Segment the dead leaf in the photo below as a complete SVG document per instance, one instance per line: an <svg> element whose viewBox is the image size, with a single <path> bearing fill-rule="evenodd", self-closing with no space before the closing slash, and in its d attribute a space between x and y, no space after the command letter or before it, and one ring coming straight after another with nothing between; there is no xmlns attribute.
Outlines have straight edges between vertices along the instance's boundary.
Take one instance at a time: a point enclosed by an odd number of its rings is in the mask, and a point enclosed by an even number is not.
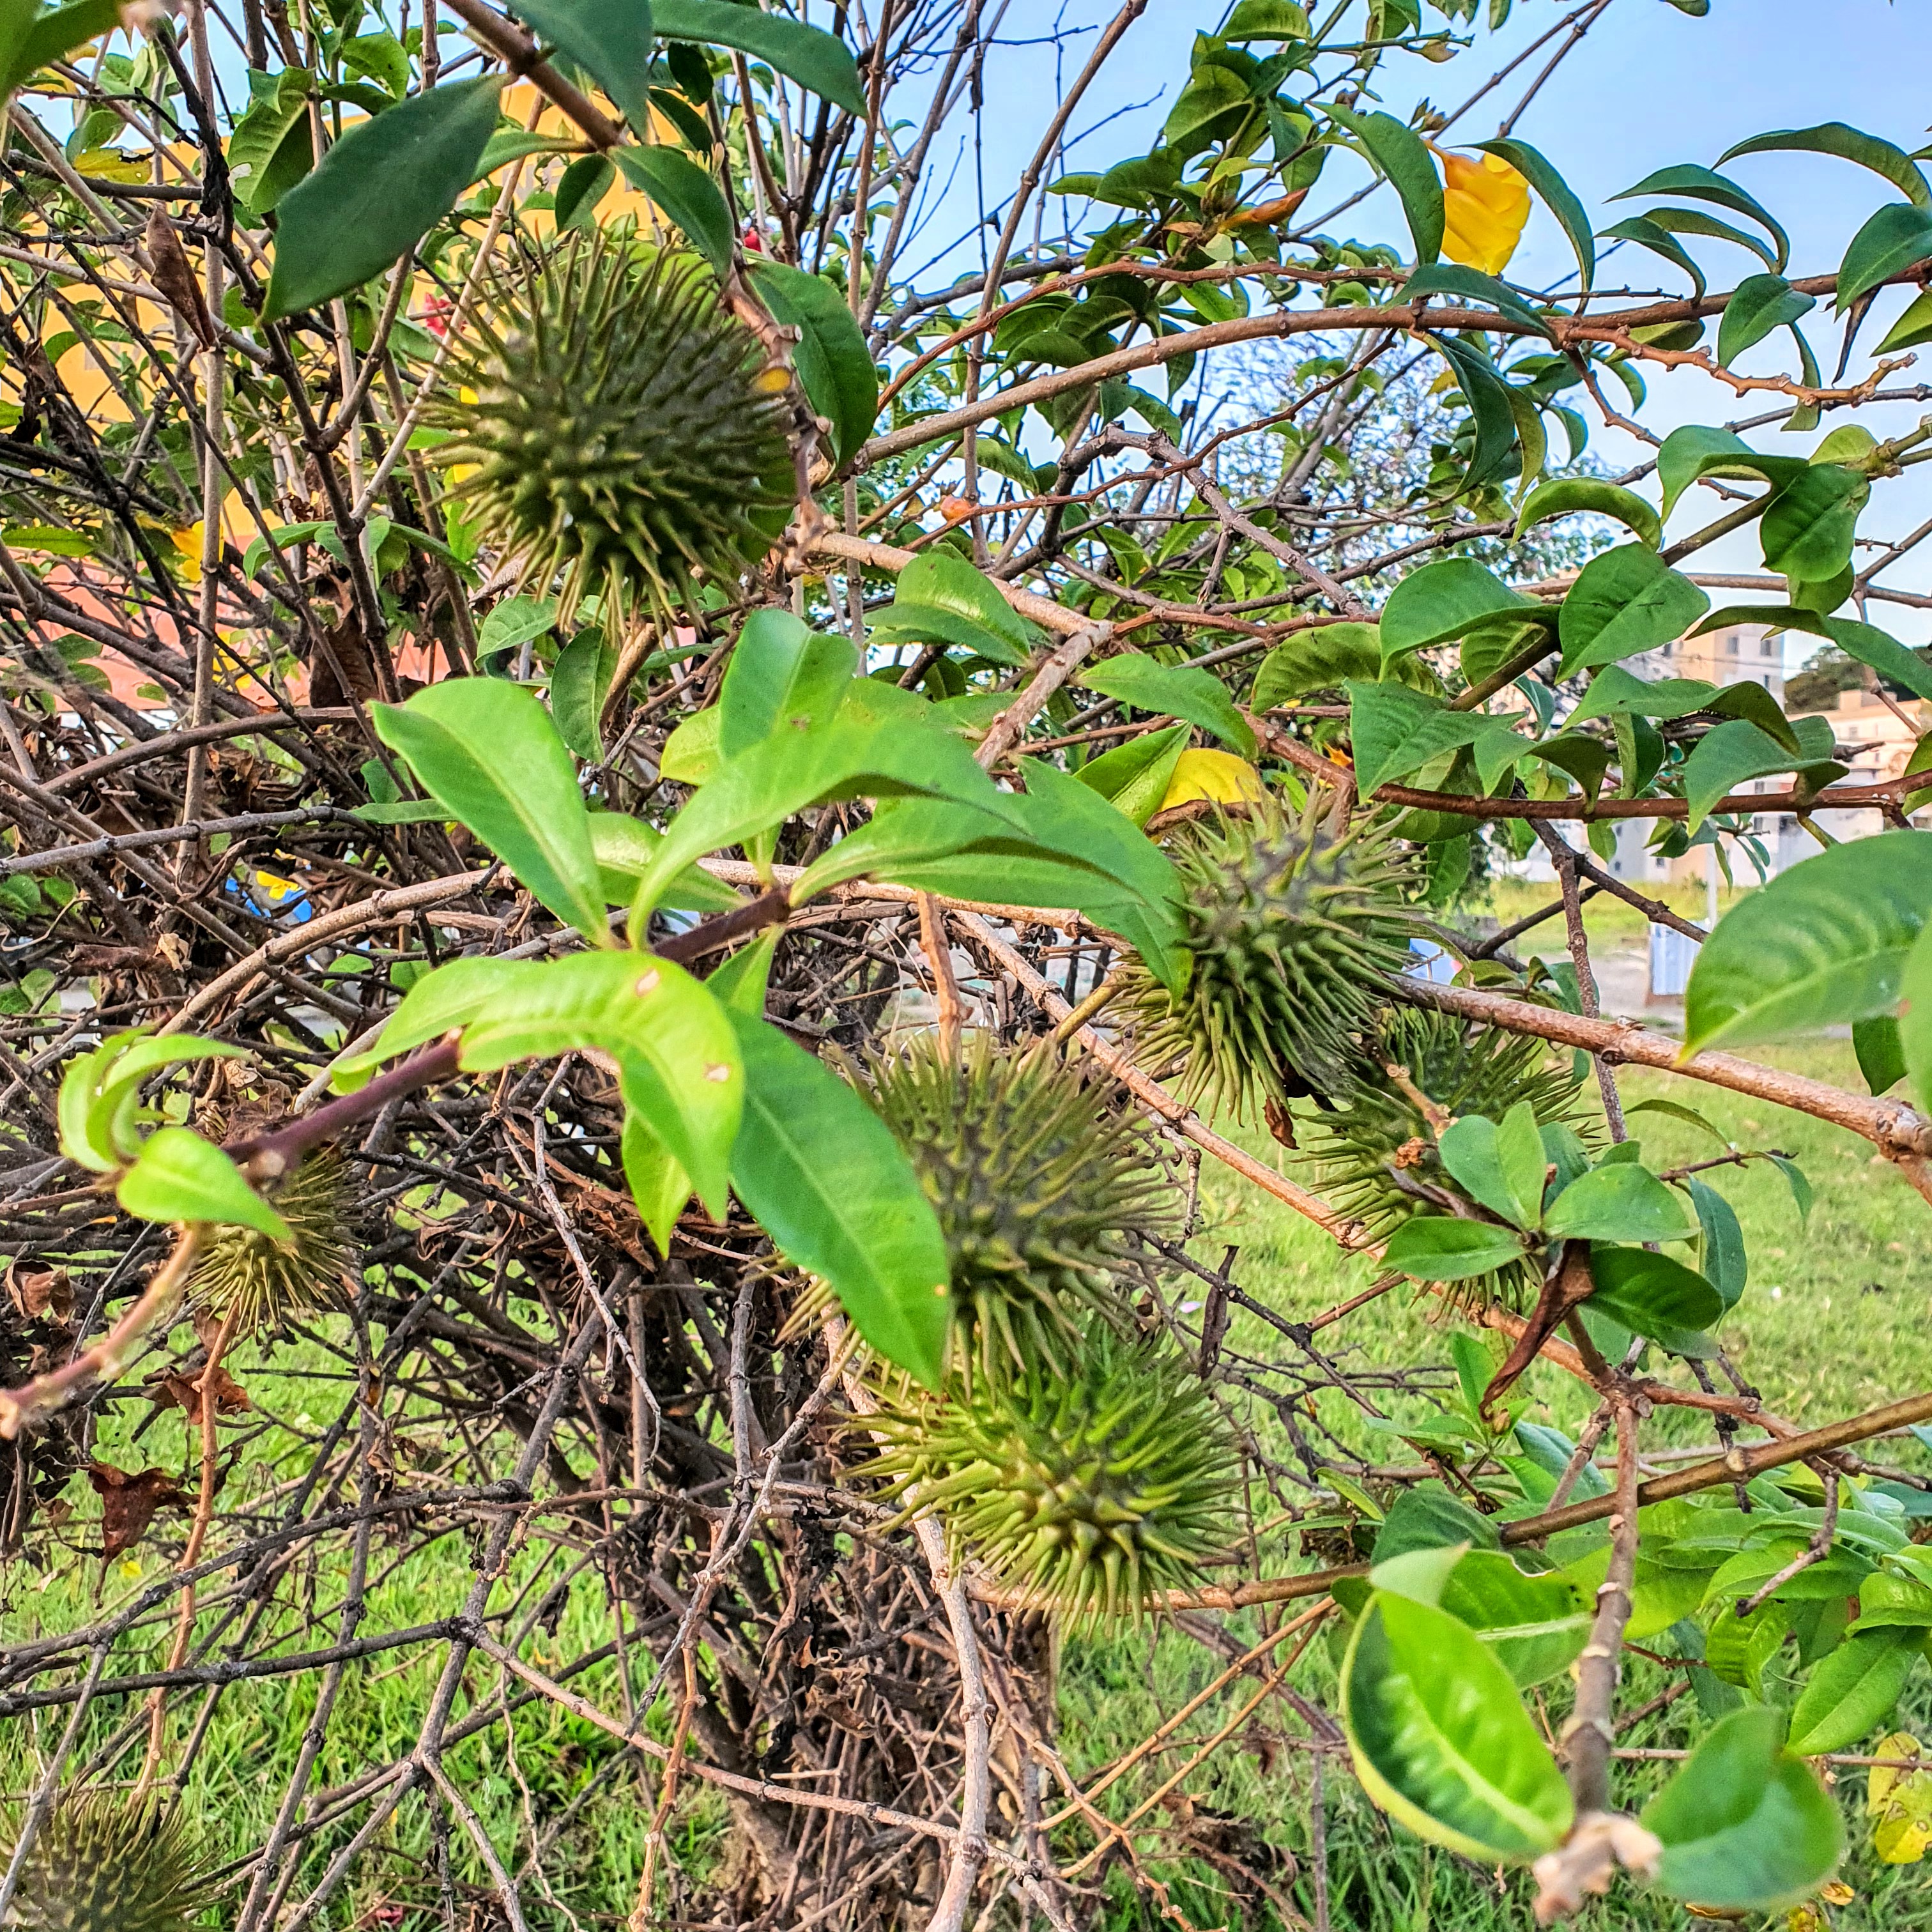
<svg viewBox="0 0 1932 1932"><path fill-rule="evenodd" d="M144 1386L151 1399L160 1407L177 1406L184 1410L189 1426L199 1429L202 1421L202 1393L200 1384L207 1378L202 1372L158 1376ZM217 1415L244 1412L252 1408L252 1402L244 1390L230 1377L225 1367L217 1364L213 1372Z"/></svg>
<svg viewBox="0 0 1932 1932"><path fill-rule="evenodd" d="M165 1471L154 1466L135 1474L96 1461L88 1465L88 1479L103 1500L103 1558L109 1561L140 1540L157 1510L162 1507L186 1508L190 1498Z"/></svg>
<svg viewBox="0 0 1932 1932"><path fill-rule="evenodd" d="M72 1317L74 1299L70 1278L64 1270L27 1270L16 1262L8 1268L5 1280L10 1298L20 1315L31 1320L51 1313L54 1319L64 1324Z"/></svg>
<svg viewBox="0 0 1932 1932"><path fill-rule="evenodd" d="M158 205L149 218L143 238L156 286L187 322L204 351L217 347L218 339L203 292L180 237L161 206Z"/></svg>

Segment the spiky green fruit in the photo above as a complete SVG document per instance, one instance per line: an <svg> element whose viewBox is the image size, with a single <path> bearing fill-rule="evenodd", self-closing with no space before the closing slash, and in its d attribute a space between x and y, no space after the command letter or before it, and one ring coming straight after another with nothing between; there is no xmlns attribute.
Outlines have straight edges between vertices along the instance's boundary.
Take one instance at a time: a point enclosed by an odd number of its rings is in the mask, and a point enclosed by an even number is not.
<svg viewBox="0 0 1932 1932"><path fill-rule="evenodd" d="M977 1372L1000 1376L1037 1363L1063 1364L1087 1325L1128 1319L1121 1273L1136 1264L1141 1240L1172 1233L1179 1222L1176 1191L1138 1118L1110 1104L1102 1084L1051 1046L1018 1052L1001 1050L984 1033L964 1034L950 1052L939 1034L919 1036L896 1055L871 1064L872 1102L910 1158L947 1243L958 1359Z"/></svg>
<svg viewBox="0 0 1932 1932"><path fill-rule="evenodd" d="M1098 1325L1085 1334L1064 1373L1040 1364L998 1384L982 1378L943 1398L914 1398L865 1421L890 1445L872 1468L890 1476L911 1510L936 1509L956 1550L970 1552L999 1580L1080 1626L1146 1610L1154 1593L1196 1584L1201 1566L1229 1546L1241 1480L1234 1434L1189 1365L1166 1348Z"/></svg>
<svg viewBox="0 0 1932 1932"><path fill-rule="evenodd" d="M1131 967L1119 1017L1135 1028L1138 1059L1148 1066L1182 1061L1181 1084L1188 1098L1252 1120L1262 1106L1308 1094L1346 1094L1353 1076L1354 1040L1384 1000L1382 982L1403 968L1417 920L1404 902L1410 875L1384 833L1364 821L1340 834L1330 827L1327 794L1316 792L1298 817L1272 800L1186 829L1171 851L1184 890L1180 914L1192 967L1183 992L1173 996L1141 967Z"/></svg>
<svg viewBox="0 0 1932 1932"><path fill-rule="evenodd" d="M194 1835L178 1816L168 1815L154 1797L135 1801L115 1793L61 1799L40 1824L28 1850L7 1923L23 1932L190 1932L211 1891L209 1866ZM0 1869L10 1859L10 1844Z"/></svg>
<svg viewBox="0 0 1932 1932"><path fill-rule="evenodd" d="M769 368L756 338L725 308L711 272L694 256L646 248L602 229L574 236L538 260L524 260L500 275L458 341L428 421L452 436L434 452L440 465L470 466L453 488L484 535L536 585L560 579L560 611L566 616L581 595L601 592L626 610L642 601L665 616L689 602L696 577L731 580L770 551L792 502L794 482L786 433L788 374Z"/></svg>
<svg viewBox="0 0 1932 1932"><path fill-rule="evenodd" d="M238 1338L325 1308L338 1300L348 1273L350 1246L344 1221L342 1166L338 1154L331 1148L308 1156L266 1194L290 1228L293 1240L286 1244L259 1230L230 1225L212 1230L195 1264L188 1290L192 1306L219 1322L233 1316L232 1334Z"/></svg>
<svg viewBox="0 0 1932 1932"><path fill-rule="evenodd" d="M1356 1090L1344 1106L1295 1115L1298 1127L1306 1126L1300 1154L1314 1168L1311 1183L1341 1212L1361 1222L1376 1241L1384 1240L1403 1222L1418 1211L1437 1211L1419 1187L1455 1184L1441 1166L1434 1130L1414 1095L1418 1093L1450 1116L1481 1115L1499 1122L1513 1106L1527 1101L1540 1125L1583 1126L1578 1079L1570 1054L1554 1054L1541 1040L1471 1024L1433 1010L1403 1009L1388 1011L1364 1044ZM1532 1264L1528 1262L1469 1285L1469 1292L1484 1300L1498 1294L1513 1302L1536 1286ZM1398 1067L1412 1092L1384 1070Z"/></svg>

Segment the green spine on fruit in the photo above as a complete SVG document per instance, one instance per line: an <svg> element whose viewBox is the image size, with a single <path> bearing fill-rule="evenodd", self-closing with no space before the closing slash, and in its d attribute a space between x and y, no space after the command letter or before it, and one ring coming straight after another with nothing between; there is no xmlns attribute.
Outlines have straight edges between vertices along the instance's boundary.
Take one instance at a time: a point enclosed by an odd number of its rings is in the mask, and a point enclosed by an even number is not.
<svg viewBox="0 0 1932 1932"><path fill-rule="evenodd" d="M1403 970L1417 921L1405 902L1412 875L1382 832L1364 821L1338 834L1328 824L1328 794L1317 790L1298 816L1274 800L1188 828L1170 851L1184 887L1180 916L1192 967L1182 992L1172 996L1142 968L1130 968L1120 1019L1134 1026L1138 1059L1150 1067L1181 1060L1181 1084L1188 1100L1252 1120L1264 1106L1310 1094L1346 1096L1354 1075L1356 1039L1384 1001L1381 982Z"/></svg>
<svg viewBox="0 0 1932 1932"><path fill-rule="evenodd" d="M60 1799L35 1832L19 1876L7 1924L22 1932L190 1932L212 1890L209 1866L192 1832L178 1816L166 1815L156 1798L131 1800L117 1793ZM0 1858L0 1870L10 1861L16 1836Z"/></svg>
<svg viewBox="0 0 1932 1932"><path fill-rule="evenodd" d="M217 1322L232 1320L232 1333L238 1338L331 1306L338 1300L349 1270L350 1246L344 1222L341 1159L332 1148L310 1155L266 1194L290 1227L293 1240L286 1245L262 1231L234 1226L213 1228L195 1264L187 1292L192 1306Z"/></svg>
<svg viewBox="0 0 1932 1932"><path fill-rule="evenodd" d="M770 552L794 500L785 371L770 370L755 336L725 307L711 271L694 256L643 247L627 235L600 230L574 236L538 260L524 260L498 275L458 343L427 422L451 435L433 459L444 467L470 466L451 489L488 540L536 588L560 577L560 617L593 592L626 610L643 602L664 618L690 602L697 577L731 580Z"/></svg>
<svg viewBox="0 0 1932 1932"><path fill-rule="evenodd" d="M1568 1054L1555 1054L1540 1039L1474 1025L1432 1010L1388 1010L1364 1045L1355 1089L1346 1105L1295 1116L1303 1134L1300 1155L1313 1168L1310 1182L1339 1211L1361 1222L1373 1240L1382 1241L1417 1211L1440 1211L1403 1184L1455 1186L1436 1154L1436 1134L1414 1097L1384 1070L1392 1064L1423 1096L1453 1118L1478 1114L1499 1122L1513 1106L1527 1101L1540 1125L1580 1126L1580 1082ZM1467 1286L1478 1299L1498 1294L1513 1302L1534 1284L1526 1263Z"/></svg>
<svg viewBox="0 0 1932 1932"><path fill-rule="evenodd" d="M1136 1264L1139 1241L1172 1233L1179 1223L1176 1192L1139 1120L1110 1106L1102 1084L1051 1046L1007 1052L977 1032L963 1036L950 1052L941 1035L922 1035L869 1067L872 1102L908 1154L937 1215L947 1245L955 1316L955 1344L964 1364L988 1376L1004 1376L1034 1364L1063 1365L1087 1323L1123 1324L1130 1315L1120 1274Z"/></svg>
<svg viewBox="0 0 1932 1932"><path fill-rule="evenodd" d="M1148 1610L1156 1592L1193 1586L1202 1566L1230 1546L1241 1484L1234 1433L1186 1363L1163 1346L1097 1326L1084 1335L1064 1373L1040 1364L998 1384L983 1378L940 1398L915 1399L864 1420L889 1445L872 1470L891 1476L910 1513L931 1508L942 1518L956 1551L969 1553L1035 1606L1052 1610L1082 1627Z"/></svg>

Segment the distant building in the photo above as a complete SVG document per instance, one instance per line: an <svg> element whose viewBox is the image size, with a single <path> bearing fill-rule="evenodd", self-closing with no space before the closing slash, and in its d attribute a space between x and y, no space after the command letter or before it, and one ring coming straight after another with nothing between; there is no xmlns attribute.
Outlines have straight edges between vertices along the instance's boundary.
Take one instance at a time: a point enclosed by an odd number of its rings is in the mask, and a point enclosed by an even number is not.
<svg viewBox="0 0 1932 1932"><path fill-rule="evenodd" d="M1784 632L1764 625L1738 624L1699 637L1682 638L1625 661L1625 668L1639 677L1694 679L1718 686L1756 682L1783 705ZM1918 699L1892 700L1861 689L1840 693L1828 706L1810 708L1832 723L1840 760L1851 768L1846 782L1871 782L1900 773L1919 738L1932 728L1932 705ZM1659 858L1647 848L1655 820L1632 818L1618 822L1616 849L1606 869L1635 886L1705 879L1709 866L1708 852L1701 847L1672 861ZM1819 842L1788 812L1756 814L1750 825L1764 846L1768 869L1774 874L1820 850ZM1820 812L1814 821L1836 840L1872 836L1885 826L1881 813L1871 810ZM1534 878L1553 877L1546 854L1538 847L1520 868L1522 875ZM1790 778L1782 775L1752 782L1744 790L1772 794L1788 789ZM1732 867L1743 884L1753 875L1749 860L1740 859ZM1578 824L1562 828L1574 842L1581 843L1584 827Z"/></svg>
<svg viewBox="0 0 1932 1932"><path fill-rule="evenodd" d="M1678 639L1624 662L1627 670L1648 681L1667 677L1701 680L1720 687L1747 682L1759 684L1781 706L1784 700L1784 631L1762 625L1737 623L1703 635ZM1709 861L1702 848L1672 861L1660 859L1646 848L1654 820L1631 819L1618 824L1616 850L1606 867L1613 875L1634 884L1705 878ZM1751 827L1765 842L1773 871L1804 854L1795 852L1790 860L1780 856L1783 832L1777 814L1754 818ZM1786 788L1784 778L1754 782L1747 790L1772 791ZM1793 820L1791 828L1809 849L1817 848Z"/></svg>

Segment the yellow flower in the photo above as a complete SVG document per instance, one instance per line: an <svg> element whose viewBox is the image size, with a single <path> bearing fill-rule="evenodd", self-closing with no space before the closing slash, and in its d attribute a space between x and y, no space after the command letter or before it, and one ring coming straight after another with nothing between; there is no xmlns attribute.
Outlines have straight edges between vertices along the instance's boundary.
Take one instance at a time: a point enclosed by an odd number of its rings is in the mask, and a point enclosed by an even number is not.
<svg viewBox="0 0 1932 1932"><path fill-rule="evenodd" d="M1163 810L1199 799L1226 803L1239 801L1258 802L1264 795L1258 772L1252 765L1234 754L1213 749L1189 749L1180 753L1160 808Z"/></svg>
<svg viewBox="0 0 1932 1932"><path fill-rule="evenodd" d="M190 526L170 532L171 542L182 560L179 567L184 577L190 582L198 582L201 574L205 522L198 520Z"/></svg>
<svg viewBox="0 0 1932 1932"><path fill-rule="evenodd" d="M1472 157L1438 149L1445 176L1444 208L1446 225L1443 253L1450 260L1492 275L1500 274L1514 256L1528 218L1530 191L1526 178L1508 163L1491 154Z"/></svg>

